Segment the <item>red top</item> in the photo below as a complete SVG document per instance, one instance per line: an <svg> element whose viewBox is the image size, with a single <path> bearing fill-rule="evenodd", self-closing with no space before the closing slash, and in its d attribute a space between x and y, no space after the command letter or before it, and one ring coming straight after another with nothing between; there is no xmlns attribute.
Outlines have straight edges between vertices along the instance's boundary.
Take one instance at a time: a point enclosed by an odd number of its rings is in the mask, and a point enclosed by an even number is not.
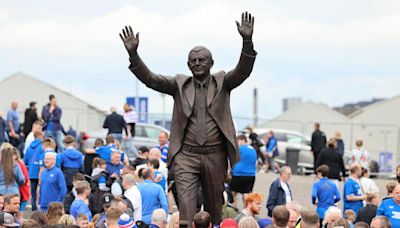
<svg viewBox="0 0 400 228"><path fill-rule="evenodd" d="M19 190L20 190L21 202L24 201L28 201L30 197L30 193L29 176L28 171L26 167L23 162L19 160L18 163L20 167L25 178L25 182L22 186L21 184Z"/></svg>

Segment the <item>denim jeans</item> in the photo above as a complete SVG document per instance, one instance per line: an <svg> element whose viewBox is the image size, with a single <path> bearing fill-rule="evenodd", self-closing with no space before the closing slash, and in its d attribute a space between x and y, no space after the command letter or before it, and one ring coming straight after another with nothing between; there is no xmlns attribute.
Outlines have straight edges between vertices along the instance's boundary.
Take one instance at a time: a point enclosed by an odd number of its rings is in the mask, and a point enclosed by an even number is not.
<svg viewBox="0 0 400 228"><path fill-rule="evenodd" d="M111 133L112 136L116 139L122 144L123 142L122 141L122 137L123 139L122 133Z"/></svg>
<svg viewBox="0 0 400 228"><path fill-rule="evenodd" d="M30 179L31 197L32 211L38 210L37 209L37 205L36 201L37 195L36 193L38 184L38 179Z"/></svg>
<svg viewBox="0 0 400 228"><path fill-rule="evenodd" d="M62 152L63 146L62 139L63 141L63 135L61 131L54 131L48 130L45 132L45 136L46 138L51 137L55 140L57 147L57 151L58 153Z"/></svg>

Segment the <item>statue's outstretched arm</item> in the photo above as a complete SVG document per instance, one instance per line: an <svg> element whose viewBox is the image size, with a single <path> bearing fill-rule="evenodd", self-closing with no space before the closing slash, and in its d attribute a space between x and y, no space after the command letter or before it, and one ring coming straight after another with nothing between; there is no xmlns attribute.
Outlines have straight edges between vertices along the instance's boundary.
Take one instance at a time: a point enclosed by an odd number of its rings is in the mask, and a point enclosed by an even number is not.
<svg viewBox="0 0 400 228"><path fill-rule="evenodd" d="M129 69L134 73L137 78L141 81L148 87L160 92L172 95L176 92L176 83L174 77L158 75L150 71L138 55L137 51L139 43L139 33L134 33L131 26L126 26L119 35L122 40L127 51L130 57L129 59L131 64L130 63Z"/></svg>

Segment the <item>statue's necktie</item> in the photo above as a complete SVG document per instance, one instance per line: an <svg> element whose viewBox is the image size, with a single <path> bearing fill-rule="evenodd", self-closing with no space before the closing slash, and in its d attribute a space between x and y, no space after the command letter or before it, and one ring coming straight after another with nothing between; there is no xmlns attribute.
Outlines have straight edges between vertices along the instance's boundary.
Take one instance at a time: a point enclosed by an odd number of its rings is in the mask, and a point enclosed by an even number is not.
<svg viewBox="0 0 400 228"><path fill-rule="evenodd" d="M207 132L206 125L206 99L205 92L206 90L205 85L200 85L197 91L200 92L194 96L196 96L196 101L195 101L197 108L197 123L196 140L199 145L203 145L206 141L206 136Z"/></svg>

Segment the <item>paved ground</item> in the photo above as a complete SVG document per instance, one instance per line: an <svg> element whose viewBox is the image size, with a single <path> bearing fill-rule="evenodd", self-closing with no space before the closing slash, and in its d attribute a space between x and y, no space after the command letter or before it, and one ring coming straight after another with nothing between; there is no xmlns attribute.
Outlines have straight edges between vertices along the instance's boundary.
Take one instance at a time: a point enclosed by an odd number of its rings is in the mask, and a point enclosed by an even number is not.
<svg viewBox="0 0 400 228"><path fill-rule="evenodd" d="M313 176L303 176L293 175L289 182L290 187L292 191L293 199L298 202L302 205L308 208L315 208L311 203L311 191L313 180ZM270 184L277 178L278 178L278 174L270 173L257 173L256 180L254 188L254 192L260 192L264 197L262 213L261 215L262 217L267 216L267 211L265 208L266 203ZM373 179L376 183L380 190L380 197L383 198L386 193L386 183L390 180L384 179ZM343 184L341 181L339 184L339 188L342 198L343 194ZM340 201L338 206L342 208L342 202Z"/></svg>

